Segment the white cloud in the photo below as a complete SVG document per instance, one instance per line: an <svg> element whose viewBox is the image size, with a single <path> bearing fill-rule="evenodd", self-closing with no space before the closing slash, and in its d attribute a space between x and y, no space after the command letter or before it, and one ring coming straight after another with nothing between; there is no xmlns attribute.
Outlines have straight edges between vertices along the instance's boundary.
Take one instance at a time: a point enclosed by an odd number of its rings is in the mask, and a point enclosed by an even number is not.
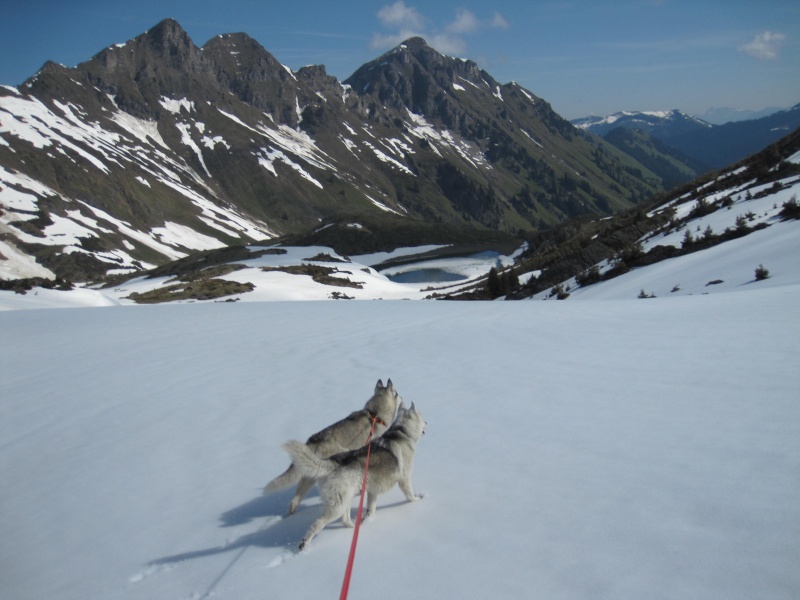
<svg viewBox="0 0 800 600"><path fill-rule="evenodd" d="M779 48L786 36L783 34L766 31L756 36L751 42L739 46L739 50L761 60L773 60L778 58L779 54Z"/></svg>
<svg viewBox="0 0 800 600"><path fill-rule="evenodd" d="M472 12L465 8L460 8L457 10L455 20L446 26L447 31L457 34L473 33L479 28L479 21Z"/></svg>
<svg viewBox="0 0 800 600"><path fill-rule="evenodd" d="M382 24L387 28L405 30L418 30L423 28L424 24L424 19L416 8L406 6L403 0L397 0L395 3L385 6L378 11L377 15Z"/></svg>
<svg viewBox="0 0 800 600"><path fill-rule="evenodd" d="M490 26L494 28L501 28L505 29L509 27L508 21L499 13L495 12L490 22Z"/></svg>
<svg viewBox="0 0 800 600"><path fill-rule="evenodd" d="M501 14L496 11L490 19L479 19L471 10L462 7L456 10L453 20L440 27L432 26L427 18L420 13L416 7L406 5L403 0L398 0L393 3L385 6L377 12L378 19L387 32L373 34L371 45L374 48L391 48L412 37L418 36L426 39L431 46L446 54L459 55L465 52L468 47L464 36L476 34L487 28L508 28L509 24Z"/></svg>
<svg viewBox="0 0 800 600"><path fill-rule="evenodd" d="M440 33L429 36L430 45L442 53L452 56L458 56L463 54L467 48L466 42L460 37L456 35L451 35L447 33Z"/></svg>

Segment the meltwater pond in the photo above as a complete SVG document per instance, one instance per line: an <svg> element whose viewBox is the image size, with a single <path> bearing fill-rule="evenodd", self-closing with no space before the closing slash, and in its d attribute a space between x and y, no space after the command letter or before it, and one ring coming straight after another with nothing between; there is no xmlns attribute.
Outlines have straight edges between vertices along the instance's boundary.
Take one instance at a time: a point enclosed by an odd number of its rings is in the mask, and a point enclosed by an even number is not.
<svg viewBox="0 0 800 600"><path fill-rule="evenodd" d="M397 283L439 283L465 281L486 274L491 267L503 262L503 257L496 251L485 251L466 256L432 259L391 267L380 271L390 280Z"/></svg>
<svg viewBox="0 0 800 600"><path fill-rule="evenodd" d="M462 274L451 272L441 268L423 268L387 275L387 278L396 283L435 283L465 280L469 278Z"/></svg>

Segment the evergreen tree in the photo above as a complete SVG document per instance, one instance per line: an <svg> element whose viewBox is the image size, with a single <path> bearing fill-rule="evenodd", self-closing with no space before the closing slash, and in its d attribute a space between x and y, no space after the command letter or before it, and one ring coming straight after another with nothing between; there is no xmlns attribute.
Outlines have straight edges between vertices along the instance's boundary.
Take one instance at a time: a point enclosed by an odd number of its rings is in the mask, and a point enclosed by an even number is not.
<svg viewBox="0 0 800 600"><path fill-rule="evenodd" d="M487 287L490 297L493 298L499 297L502 294L500 278L496 268L492 267L489 272L487 282Z"/></svg>

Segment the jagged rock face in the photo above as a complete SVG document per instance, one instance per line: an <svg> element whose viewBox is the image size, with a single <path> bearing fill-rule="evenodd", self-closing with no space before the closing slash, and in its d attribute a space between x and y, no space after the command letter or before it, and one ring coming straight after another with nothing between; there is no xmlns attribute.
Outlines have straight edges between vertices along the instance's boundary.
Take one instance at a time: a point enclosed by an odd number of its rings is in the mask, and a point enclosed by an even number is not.
<svg viewBox="0 0 800 600"><path fill-rule="evenodd" d="M653 174L609 144L573 128L538 97L515 84L501 85L472 61L445 57L416 37L356 71L343 85L321 67L305 67L294 74L245 33L219 35L198 48L176 22L168 19L138 37L105 50L73 69L50 63L19 88L0 88L0 253L34 257L53 274L78 278L109 271L143 268L208 248L306 232L330 222L371 224L349 234L364 237L364 247L379 248L380 231L402 221L404 231L440 227L514 232L542 228L581 214L603 214L630 206L662 188ZM24 274L25 269L0 260L0 274L6 278ZM418 244L427 242L423 236L410 235Z"/></svg>
<svg viewBox="0 0 800 600"><path fill-rule="evenodd" d="M361 95L370 99L372 108L387 107L401 113L407 110L431 120L441 127L472 137L480 134L474 130L474 119L469 116L456 93L470 82L485 82L489 89L496 89L498 85L489 75L479 69L474 62L455 59L441 55L430 47L420 38L412 38L381 57L361 67L345 82Z"/></svg>
<svg viewBox="0 0 800 600"><path fill-rule="evenodd" d="M203 55L213 66L215 78L223 90L228 90L244 103L270 114L279 122L295 127L299 124L299 116L294 105L296 98L305 104L311 95L310 90L304 89L294 74L282 65L257 42L245 34L235 34L215 37L203 47Z"/></svg>
<svg viewBox="0 0 800 600"><path fill-rule="evenodd" d="M370 96L383 105L399 110L406 108L412 112L430 117L434 115L438 102L446 98L445 87L451 87L455 79L454 69L445 67L445 62L455 62L437 53L424 44L420 38L414 38L376 60L361 67L345 82L361 94Z"/></svg>
<svg viewBox="0 0 800 600"><path fill-rule="evenodd" d="M141 118L159 118L162 113L158 108L158 101L163 96L175 96L193 94L210 94L213 89L205 79L211 71L211 66L183 29L174 21L166 20L144 34L124 44L110 47L77 67L76 71L84 75L93 86L113 96L116 103L122 110Z"/></svg>

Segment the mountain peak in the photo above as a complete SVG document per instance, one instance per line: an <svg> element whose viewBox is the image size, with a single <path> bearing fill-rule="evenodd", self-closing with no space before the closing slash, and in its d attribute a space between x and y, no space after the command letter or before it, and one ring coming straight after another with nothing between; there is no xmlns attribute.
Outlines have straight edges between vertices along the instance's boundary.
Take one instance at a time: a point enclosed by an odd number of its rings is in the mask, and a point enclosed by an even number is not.
<svg viewBox="0 0 800 600"><path fill-rule="evenodd" d="M181 26L175 19L169 18L165 18L148 31L147 34L160 35L170 35L179 34L177 35L185 34L185 30Z"/></svg>
<svg viewBox="0 0 800 600"><path fill-rule="evenodd" d="M155 57L160 57L167 65L180 70L188 69L195 61L197 49L186 31L173 19L164 19L139 38L147 44Z"/></svg>
<svg viewBox="0 0 800 600"><path fill-rule="evenodd" d="M257 41L246 33L242 32L238 32L236 33L229 33L217 35L209 40L203 47L204 48L211 46L226 46L230 48L234 48L238 46L251 46L261 48L263 48Z"/></svg>
<svg viewBox="0 0 800 600"><path fill-rule="evenodd" d="M144 35L152 44L160 44L165 46L177 44L180 45L191 45L192 43L187 32L182 28L178 22L171 18L167 18L158 23L155 27L147 31Z"/></svg>
<svg viewBox="0 0 800 600"><path fill-rule="evenodd" d="M439 65L444 61L454 60L443 54L428 44L424 38L417 36L408 39L386 54L406 56L406 62L409 56L427 68Z"/></svg>
<svg viewBox="0 0 800 600"><path fill-rule="evenodd" d="M246 70L252 68L263 69L264 65L276 66L280 64L259 42L245 33L230 33L216 36L207 42L202 48L204 52L212 55L219 61L232 62L238 65L238 70Z"/></svg>
<svg viewBox="0 0 800 600"><path fill-rule="evenodd" d="M410 38L409 38L396 47L395 50L402 49L408 49L412 51L412 52L417 50L426 48L430 48L425 39L419 36L415 36Z"/></svg>

